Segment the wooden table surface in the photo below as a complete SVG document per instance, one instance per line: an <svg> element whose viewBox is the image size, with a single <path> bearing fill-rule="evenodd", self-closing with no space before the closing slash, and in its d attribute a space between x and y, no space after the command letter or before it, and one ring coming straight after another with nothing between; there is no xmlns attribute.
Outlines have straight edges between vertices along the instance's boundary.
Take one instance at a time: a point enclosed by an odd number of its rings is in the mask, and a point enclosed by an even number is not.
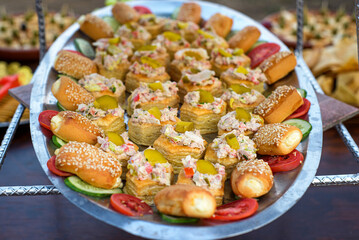
<svg viewBox="0 0 359 240"><path fill-rule="evenodd" d="M0 197L0 239L140 239L121 230L101 222L85 213L73 205L61 195L48 196ZM359 186L345 186L343 187L310 187L304 196L292 209L275 221L260 229L233 239L274 239L278 240L285 239L317 239L321 240L338 239L359 239ZM31 142L29 127L25 125L19 127L0 173L0 186L31 185L51 184L41 168L34 152ZM324 132L324 140L322 158L318 171L318 175L329 174L336 174L355 173L359 172L358 164L343 143L334 128ZM346 125L357 142L359 142L359 118L347 121ZM7 129L0 129L1 139Z"/></svg>

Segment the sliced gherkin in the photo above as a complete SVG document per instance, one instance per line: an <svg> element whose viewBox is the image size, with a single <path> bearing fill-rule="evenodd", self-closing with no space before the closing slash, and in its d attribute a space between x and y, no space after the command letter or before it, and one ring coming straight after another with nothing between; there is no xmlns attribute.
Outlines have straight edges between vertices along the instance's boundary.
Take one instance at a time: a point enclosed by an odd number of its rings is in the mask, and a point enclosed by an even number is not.
<svg viewBox="0 0 359 240"><path fill-rule="evenodd" d="M157 46L155 45L143 45L145 46L140 46L142 47L138 48L138 51L153 51L157 49Z"/></svg>
<svg viewBox="0 0 359 240"><path fill-rule="evenodd" d="M161 82L154 82L156 83L152 83L148 84L148 87L154 91L159 90L163 91L163 86Z"/></svg>
<svg viewBox="0 0 359 240"><path fill-rule="evenodd" d="M118 108L118 101L114 97L106 95L105 95L98 98L94 101L94 107L97 108L101 109L105 111L110 110L108 109L113 109Z"/></svg>
<svg viewBox="0 0 359 240"><path fill-rule="evenodd" d="M162 116L160 109L157 107L153 107L148 110L148 112L154 116L156 118L160 120L161 118L161 114Z"/></svg>
<svg viewBox="0 0 359 240"><path fill-rule="evenodd" d="M191 73L195 74L201 72L201 70L197 68L192 68L190 69Z"/></svg>
<svg viewBox="0 0 359 240"><path fill-rule="evenodd" d="M236 150L238 150L240 148L239 143L235 135L235 134L232 133L227 135L226 134L225 138L228 145L232 148Z"/></svg>
<svg viewBox="0 0 359 240"><path fill-rule="evenodd" d="M189 24L185 22L178 22L177 24L178 28L183 29L187 28Z"/></svg>
<svg viewBox="0 0 359 240"><path fill-rule="evenodd" d="M147 64L153 68L158 68L162 66L157 60L151 58L146 56L142 56L141 59L141 63L146 64Z"/></svg>
<svg viewBox="0 0 359 240"><path fill-rule="evenodd" d="M218 173L216 169L211 162L210 162L206 160L198 160L196 164L197 166L197 171L203 174L205 174L214 175Z"/></svg>
<svg viewBox="0 0 359 240"><path fill-rule="evenodd" d="M167 31L163 33L163 36L167 39L171 41L178 41L182 39L181 35L171 32Z"/></svg>
<svg viewBox="0 0 359 240"><path fill-rule="evenodd" d="M204 31L200 29L197 31L197 32L203 36L205 38L210 39L214 39L214 36L209 33Z"/></svg>
<svg viewBox="0 0 359 240"><path fill-rule="evenodd" d="M110 141L115 144L115 145L120 146L124 144L125 144L125 142L123 138L119 134L111 132L108 132L107 135L109 139L109 141Z"/></svg>
<svg viewBox="0 0 359 240"><path fill-rule="evenodd" d="M242 85L236 84L234 84L230 86L231 89L238 94L243 94L247 92L251 92L251 89Z"/></svg>
<svg viewBox="0 0 359 240"><path fill-rule="evenodd" d="M243 49L239 48L235 48L237 49L234 49L233 54L235 56L239 56L243 54L244 54L244 53Z"/></svg>
<svg viewBox="0 0 359 240"><path fill-rule="evenodd" d="M121 51L116 45L112 45L112 44L108 46L107 51L108 54L113 55L120 53L121 53Z"/></svg>
<svg viewBox="0 0 359 240"><path fill-rule="evenodd" d="M162 154L158 151L154 149L148 149L144 150L144 155L148 162L153 166L155 166L156 163L167 163L167 161Z"/></svg>
<svg viewBox="0 0 359 240"><path fill-rule="evenodd" d="M241 66L240 66L235 70L237 73L241 73L246 75L247 73L248 75L248 70L245 68Z"/></svg>
<svg viewBox="0 0 359 240"><path fill-rule="evenodd" d="M115 37L117 38L111 38L108 40L109 44L118 44L121 40L121 38L119 37Z"/></svg>
<svg viewBox="0 0 359 240"><path fill-rule="evenodd" d="M251 120L251 116L249 112L246 110L242 108L238 107L237 109L236 107L236 119L242 122L249 122Z"/></svg>
<svg viewBox="0 0 359 240"><path fill-rule="evenodd" d="M232 54L231 54L223 49L221 48L219 48L218 51L223 57L232 57Z"/></svg>
<svg viewBox="0 0 359 240"><path fill-rule="evenodd" d="M210 92L203 90L199 90L200 94L200 98L199 103L210 103L214 102L214 98L212 94Z"/></svg>
<svg viewBox="0 0 359 240"><path fill-rule="evenodd" d="M188 76L186 75L184 75L182 79L183 83L190 83L191 82Z"/></svg>
<svg viewBox="0 0 359 240"><path fill-rule="evenodd" d="M175 131L179 133L185 133L187 131L192 131L194 130L194 126L193 122L187 122L181 121L176 124Z"/></svg>
<svg viewBox="0 0 359 240"><path fill-rule="evenodd" d="M198 53L193 51L187 51L183 54L186 56L194 58L198 61L202 60L202 56Z"/></svg>

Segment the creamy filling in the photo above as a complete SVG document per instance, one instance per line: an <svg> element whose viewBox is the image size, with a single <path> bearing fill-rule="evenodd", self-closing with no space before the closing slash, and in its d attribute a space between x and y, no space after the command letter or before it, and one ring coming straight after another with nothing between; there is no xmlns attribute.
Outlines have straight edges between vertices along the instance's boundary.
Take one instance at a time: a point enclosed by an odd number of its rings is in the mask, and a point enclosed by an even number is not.
<svg viewBox="0 0 359 240"><path fill-rule="evenodd" d="M132 156L137 152L134 144L130 141L129 140L127 131L121 134L121 136L125 143L120 146L114 144L113 142L109 141L108 137L103 138L101 137L97 137L97 141L100 145L100 149L101 149L106 152L111 152L115 154L118 159L125 159Z"/></svg>
<svg viewBox="0 0 359 240"><path fill-rule="evenodd" d="M200 103L200 95L199 91L188 92L187 94L184 98L184 102L194 107L210 110L214 112L215 113L220 113L225 103L225 101L220 98L214 98L214 101L211 103Z"/></svg>
<svg viewBox="0 0 359 240"><path fill-rule="evenodd" d="M96 73L88 75L87 75L82 79L78 81L80 82L77 82L87 90L91 92L104 91L108 90L115 94L119 94L125 91L125 87L122 82L121 80L114 78L110 78L110 79Z"/></svg>
<svg viewBox="0 0 359 240"><path fill-rule="evenodd" d="M184 133L179 133L175 131L174 126L170 125L167 125L162 128L161 132L173 143L179 145L188 146L192 148L198 148L202 151L205 150L204 141L205 143L205 141L198 130L191 131L187 131Z"/></svg>
<svg viewBox="0 0 359 240"><path fill-rule="evenodd" d="M250 131L255 132L263 125L263 120L257 115L250 113L251 115L251 120L246 122L239 121L236 117L236 111L232 111L223 116L218 123L218 128L222 130L229 131L237 130L242 133L246 131Z"/></svg>

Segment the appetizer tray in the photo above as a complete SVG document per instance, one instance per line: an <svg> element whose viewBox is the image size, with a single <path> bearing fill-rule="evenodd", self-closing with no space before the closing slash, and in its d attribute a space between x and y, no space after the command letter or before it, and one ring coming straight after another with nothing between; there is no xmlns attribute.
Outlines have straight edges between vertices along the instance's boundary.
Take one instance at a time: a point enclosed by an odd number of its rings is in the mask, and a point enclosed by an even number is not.
<svg viewBox="0 0 359 240"><path fill-rule="evenodd" d="M40 164L52 183L68 200L92 216L102 221L136 235L148 238L159 239L214 239L235 236L255 230L271 222L283 214L295 204L303 195L313 180L320 161L322 145L322 125L319 105L314 91L310 83L307 79L310 72L306 71L305 62L300 58L294 72L273 86L285 84L306 89L308 93L307 97L312 104L308 116L313 128L307 140L301 143L297 149L304 154L305 160L301 166L289 172L275 174L274 179L275 183L271 191L263 197L259 198L259 208L256 214L249 218L239 221L214 225L209 225L201 221L197 224L185 225L174 225L163 222L158 214L141 217L129 217L119 214L109 207L109 199L99 199L86 196L73 191L64 184L63 178L56 176L49 171L46 164L47 160L53 155L55 149L50 140L43 132L38 121L39 113L47 109L57 110L56 101L50 90L52 83L57 79L57 73L52 68L58 51L64 48L74 50L73 39L77 37L87 38L79 30L79 24L75 23L64 32L53 44L42 60L34 76L34 85L31 96L30 126L33 145ZM238 30L248 25L254 25L261 30L261 39L279 44L283 50L289 50L282 42L259 23L239 12L221 5L201 1L197 3L202 6L202 18L207 19L215 13L219 12L232 18L234 22L233 29ZM150 1L140 1L128 2L130 6L139 5L146 6L152 10L155 15L170 17L173 11L184 2L179 0L167 1L152 0ZM111 6L94 11L93 15L104 16L111 15Z"/></svg>

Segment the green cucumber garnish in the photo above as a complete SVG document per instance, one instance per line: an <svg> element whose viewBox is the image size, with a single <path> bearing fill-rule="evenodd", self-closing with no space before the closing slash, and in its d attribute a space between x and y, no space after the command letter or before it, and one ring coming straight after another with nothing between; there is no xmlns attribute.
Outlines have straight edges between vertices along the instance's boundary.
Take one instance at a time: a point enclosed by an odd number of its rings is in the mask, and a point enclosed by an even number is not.
<svg viewBox="0 0 359 240"><path fill-rule="evenodd" d="M305 89L297 88L297 90L303 98L306 98L307 95L307 91Z"/></svg>
<svg viewBox="0 0 359 240"><path fill-rule="evenodd" d="M54 135L52 137L52 141L56 147L60 148L67 143L68 142L66 142L58 137Z"/></svg>
<svg viewBox="0 0 359 240"><path fill-rule="evenodd" d="M298 127L301 131L303 136L301 141L302 141L307 138L310 133L312 129L312 125L307 121L301 119L295 118L294 119L290 119L283 122L283 123Z"/></svg>
<svg viewBox="0 0 359 240"><path fill-rule="evenodd" d="M110 16L105 16L103 19L106 23L110 25L114 32L116 32L118 28L120 25L115 18L114 18Z"/></svg>
<svg viewBox="0 0 359 240"><path fill-rule="evenodd" d="M162 220L166 221L166 222L178 224L195 223L199 221L199 219L198 218L182 217L177 217L168 215L161 213L160 213Z"/></svg>
<svg viewBox="0 0 359 240"><path fill-rule="evenodd" d="M267 41L259 40L257 42L252 45L252 47L247 51L249 52L255 48L256 47L264 43L267 43Z"/></svg>
<svg viewBox="0 0 359 240"><path fill-rule="evenodd" d="M58 101L57 103L57 107L58 107L60 111L66 111L66 108L62 106Z"/></svg>
<svg viewBox="0 0 359 240"><path fill-rule="evenodd" d="M78 51L87 57L91 59L94 59L96 54L93 48L89 42L84 39L80 38L76 38L74 41L75 46L77 50Z"/></svg>

